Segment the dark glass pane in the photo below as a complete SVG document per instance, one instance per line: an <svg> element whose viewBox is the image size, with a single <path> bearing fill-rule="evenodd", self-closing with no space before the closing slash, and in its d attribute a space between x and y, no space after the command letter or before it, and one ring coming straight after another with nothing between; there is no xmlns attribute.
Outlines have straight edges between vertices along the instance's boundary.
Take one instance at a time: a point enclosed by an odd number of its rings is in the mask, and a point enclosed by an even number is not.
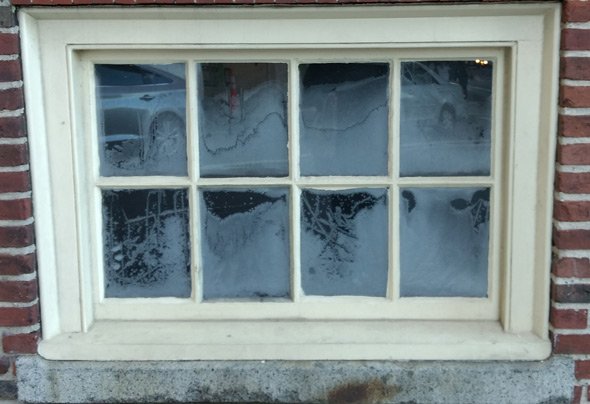
<svg viewBox="0 0 590 404"><path fill-rule="evenodd" d="M204 299L221 298L247 298L288 297L290 290L290 257L288 190L280 188L257 188L255 189L221 189L201 191L201 220L202 260L204 284Z"/></svg>
<svg viewBox="0 0 590 404"><path fill-rule="evenodd" d="M401 296L443 296L486 297L488 286L488 261L490 192L489 188L408 188L401 191L400 218L400 226Z"/></svg>
<svg viewBox="0 0 590 404"><path fill-rule="evenodd" d="M301 138L300 142L301 174L308 176L333 175L387 175L388 169L388 89L389 65L382 63L331 63L327 64L300 64L301 89L300 112L301 110L300 125Z"/></svg>
<svg viewBox="0 0 590 404"><path fill-rule="evenodd" d="M96 81L99 147L100 155L100 175L107 176L177 175L182 176L187 175L186 132L186 97L184 64L154 65L103 65L95 65Z"/></svg>
<svg viewBox="0 0 590 404"><path fill-rule="evenodd" d="M204 63L197 66L200 79L199 105L200 139L200 168L202 177L215 177L244 176L259 177L266 176L279 177L288 175L287 92L287 65L275 63Z"/></svg>
<svg viewBox="0 0 590 404"><path fill-rule="evenodd" d="M400 144L400 172L402 176L427 176L488 175L490 170L491 116L491 102L493 65L491 61L418 61L401 63L401 89L400 112L401 135Z"/></svg>
<svg viewBox="0 0 590 404"><path fill-rule="evenodd" d="M105 297L191 297L190 257L190 238L188 228L188 199L186 190L107 190L103 191L103 226L105 281Z"/></svg>
<svg viewBox="0 0 590 404"><path fill-rule="evenodd" d="M303 291L308 295L320 295L329 296L340 295L385 296L387 289L388 265L388 234L387 189L356 189L343 191L325 191L307 190L302 192L301 199L301 262Z"/></svg>

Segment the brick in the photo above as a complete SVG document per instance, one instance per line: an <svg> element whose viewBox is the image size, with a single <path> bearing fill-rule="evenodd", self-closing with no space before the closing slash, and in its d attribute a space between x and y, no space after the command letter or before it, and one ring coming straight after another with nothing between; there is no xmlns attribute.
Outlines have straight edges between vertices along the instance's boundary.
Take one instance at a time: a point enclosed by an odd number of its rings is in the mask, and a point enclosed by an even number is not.
<svg viewBox="0 0 590 404"><path fill-rule="evenodd" d="M559 132L560 136L575 137L590 137L590 116L575 116L559 115Z"/></svg>
<svg viewBox="0 0 590 404"><path fill-rule="evenodd" d="M20 53L19 38L18 34L6 33L0 33L0 54L10 55L11 54L16 54Z"/></svg>
<svg viewBox="0 0 590 404"><path fill-rule="evenodd" d="M590 303L590 285L586 284L579 284L557 285L554 284L552 287L552 296L555 301L561 303Z"/></svg>
<svg viewBox="0 0 590 404"><path fill-rule="evenodd" d="M560 77L564 79L579 80L590 80L590 58L582 57L562 57L560 60Z"/></svg>
<svg viewBox="0 0 590 404"><path fill-rule="evenodd" d="M24 171L20 171L18 172L0 172L0 193L23 192L31 191L30 177L28 172Z"/></svg>
<svg viewBox="0 0 590 404"><path fill-rule="evenodd" d="M571 334L567 335L561 334L554 334L553 339L553 344L554 346L553 353L558 354L590 354L590 334L585 334L580 335L578 334Z"/></svg>
<svg viewBox="0 0 590 404"><path fill-rule="evenodd" d="M26 226L14 227L8 227L0 228L0 247L24 247L32 245L34 240L33 235L33 228L30 224Z"/></svg>
<svg viewBox="0 0 590 404"><path fill-rule="evenodd" d="M559 163L565 165L586 165L590 164L590 144L583 144L571 144L559 145L557 151L557 158Z"/></svg>
<svg viewBox="0 0 590 404"><path fill-rule="evenodd" d="M17 398L17 386L16 381L10 381L6 380L6 381L2 380L4 381L0 381L0 399L3 400L16 400Z"/></svg>
<svg viewBox="0 0 590 404"><path fill-rule="evenodd" d="M16 166L26 164L29 162L28 157L28 152L26 144L5 144L0 146L0 166Z"/></svg>
<svg viewBox="0 0 590 404"><path fill-rule="evenodd" d="M556 190L566 193L590 193L590 173L575 173L557 172L555 180L556 186Z"/></svg>
<svg viewBox="0 0 590 404"><path fill-rule="evenodd" d="M553 272L556 276L566 278L576 277L579 278L590 278L590 260L587 258L561 258L553 262Z"/></svg>
<svg viewBox="0 0 590 404"><path fill-rule="evenodd" d="M0 326L10 327L27 326L33 325L39 323L39 310L37 305L33 305L35 306L21 308L7 307L0 307Z"/></svg>
<svg viewBox="0 0 590 404"><path fill-rule="evenodd" d="M26 135L26 125L25 120L23 115L19 117L12 117L0 118L0 138L13 138L22 137Z"/></svg>
<svg viewBox="0 0 590 404"><path fill-rule="evenodd" d="M22 74L20 62L19 60L9 60L7 61L0 61L0 81L5 82L17 81L22 80Z"/></svg>
<svg viewBox="0 0 590 404"><path fill-rule="evenodd" d="M11 369L12 363L11 359L9 357L3 356L5 357L0 357L0 374L6 374Z"/></svg>
<svg viewBox="0 0 590 404"><path fill-rule="evenodd" d="M590 30L570 28L562 29L561 42L561 50L586 50L590 49Z"/></svg>
<svg viewBox="0 0 590 404"><path fill-rule="evenodd" d="M24 100L22 88L13 88L1 91L0 92L0 110L16 110L20 109L24 107Z"/></svg>
<svg viewBox="0 0 590 404"><path fill-rule="evenodd" d="M580 404L581 400L582 392L582 386L574 386L573 398L572 399L572 404Z"/></svg>
<svg viewBox="0 0 590 404"><path fill-rule="evenodd" d="M15 26L16 24L15 14L14 13L9 5L5 6L0 6L0 28L9 28Z"/></svg>
<svg viewBox="0 0 590 404"><path fill-rule="evenodd" d="M577 379L590 379L590 360L578 360L575 364L575 375Z"/></svg>
<svg viewBox="0 0 590 404"><path fill-rule="evenodd" d="M590 249L590 230L554 230L553 235L553 240L554 244L557 248L564 249L571 249L575 250L586 249Z"/></svg>
<svg viewBox="0 0 590 404"><path fill-rule="evenodd" d="M575 222L578 221L590 221L590 201L556 201L554 207L554 218L561 221Z"/></svg>
<svg viewBox="0 0 590 404"><path fill-rule="evenodd" d="M39 340L39 332L34 332L32 333L24 334L4 335L2 339L2 346L5 353L27 354L31 354L36 353L37 349L37 345Z"/></svg>
<svg viewBox="0 0 590 404"><path fill-rule="evenodd" d="M560 104L564 107L586 107L590 106L590 87L584 86L562 86L560 93Z"/></svg>
<svg viewBox="0 0 590 404"><path fill-rule="evenodd" d="M32 204L30 198L24 198L26 199L4 200L0 200L0 220L21 220L30 218L32 215Z"/></svg>
<svg viewBox="0 0 590 404"><path fill-rule="evenodd" d="M587 317L588 313L587 310L562 309L552 308L550 314L550 321L553 327L561 329L583 329L587 328L588 321Z"/></svg>
<svg viewBox="0 0 590 404"><path fill-rule="evenodd" d="M573 0L563 1L563 7L562 22L583 22L590 21L590 3L587 1Z"/></svg>
<svg viewBox="0 0 590 404"><path fill-rule="evenodd" d="M26 255L0 255L0 275L17 275L33 273L35 271L36 263L36 258L35 254L28 254Z"/></svg>
<svg viewBox="0 0 590 404"><path fill-rule="evenodd" d="M24 303L34 301L38 297L36 280L30 280L28 281L0 281L0 301L7 302L19 302Z"/></svg>

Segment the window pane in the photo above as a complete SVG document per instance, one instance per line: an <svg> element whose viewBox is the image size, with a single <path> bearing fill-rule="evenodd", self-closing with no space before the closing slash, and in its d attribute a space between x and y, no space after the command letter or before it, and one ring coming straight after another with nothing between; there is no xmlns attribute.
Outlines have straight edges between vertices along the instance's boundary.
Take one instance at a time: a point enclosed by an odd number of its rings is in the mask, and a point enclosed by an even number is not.
<svg viewBox="0 0 590 404"><path fill-rule="evenodd" d="M301 139L300 143L301 175L387 175L388 167L388 86L389 66L384 63L332 63L328 64L300 64L301 97L300 104L301 116L300 123Z"/></svg>
<svg viewBox="0 0 590 404"><path fill-rule="evenodd" d="M400 216L400 232L401 296L450 296L483 297L487 296L490 188L432 188L428 189L416 188L408 188L401 191Z"/></svg>
<svg viewBox="0 0 590 404"><path fill-rule="evenodd" d="M302 229L301 233L302 275L303 290L308 295L323 295L327 296L340 295L385 296L387 288L388 256L388 234L387 189L355 189L343 191L331 191L307 190L302 192L301 201Z"/></svg>
<svg viewBox="0 0 590 404"><path fill-rule="evenodd" d="M188 228L188 199L186 190L150 190L104 190L102 195L103 203L103 224L105 280L105 297L191 297L190 256L190 238Z"/></svg>
<svg viewBox="0 0 590 404"><path fill-rule="evenodd" d="M100 159L100 175L105 176L167 175L183 176L187 174L186 139L186 105L185 64L154 65L134 65L130 64L116 65L101 64L95 66L97 89L98 128Z"/></svg>
<svg viewBox="0 0 590 404"><path fill-rule="evenodd" d="M280 188L237 189L208 190L201 191L201 224L202 258L204 285L204 298L247 298L288 297L290 287L290 255L288 190Z"/></svg>
<svg viewBox="0 0 590 404"><path fill-rule="evenodd" d="M476 175L488 175L490 171L491 112L492 76L492 61L423 61L401 63L401 85L400 116L401 128L400 173L404 176L431 175L435 176Z"/></svg>
<svg viewBox="0 0 590 404"><path fill-rule="evenodd" d="M199 98L200 142L200 164L201 176L208 177L248 176L255 177L271 176L275 177L288 176L287 93L287 65L272 63L206 63L198 65L200 88Z"/></svg>

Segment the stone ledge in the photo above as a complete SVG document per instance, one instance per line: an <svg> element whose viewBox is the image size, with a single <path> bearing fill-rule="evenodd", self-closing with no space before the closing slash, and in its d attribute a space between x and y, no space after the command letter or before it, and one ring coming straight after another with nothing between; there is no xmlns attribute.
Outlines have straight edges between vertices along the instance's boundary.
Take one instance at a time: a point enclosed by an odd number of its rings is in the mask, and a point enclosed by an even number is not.
<svg viewBox="0 0 590 404"><path fill-rule="evenodd" d="M419 361L406 362L368 361L236 361L120 362L50 361L37 356L23 356L17 360L19 400L33 403L85 403L108 402L134 403L205 402L358 403L517 403L570 403L574 381L574 361L569 357L555 356L545 361L527 362L487 361L483 362Z"/></svg>

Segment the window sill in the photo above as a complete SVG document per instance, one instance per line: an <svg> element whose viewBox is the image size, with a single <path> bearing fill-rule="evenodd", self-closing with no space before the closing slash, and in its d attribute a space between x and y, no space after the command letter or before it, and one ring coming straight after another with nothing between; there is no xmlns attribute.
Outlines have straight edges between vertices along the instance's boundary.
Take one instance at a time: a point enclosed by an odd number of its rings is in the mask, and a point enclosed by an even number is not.
<svg viewBox="0 0 590 404"><path fill-rule="evenodd" d="M530 333L517 334L505 332L498 322L422 321L310 321L306 322L288 321L227 322L223 321L208 321L205 328L201 322L130 322L102 321L95 323L87 333L64 333L40 343L39 352L45 359L69 360L313 360L495 360L539 360L547 358L551 351L550 340Z"/></svg>

